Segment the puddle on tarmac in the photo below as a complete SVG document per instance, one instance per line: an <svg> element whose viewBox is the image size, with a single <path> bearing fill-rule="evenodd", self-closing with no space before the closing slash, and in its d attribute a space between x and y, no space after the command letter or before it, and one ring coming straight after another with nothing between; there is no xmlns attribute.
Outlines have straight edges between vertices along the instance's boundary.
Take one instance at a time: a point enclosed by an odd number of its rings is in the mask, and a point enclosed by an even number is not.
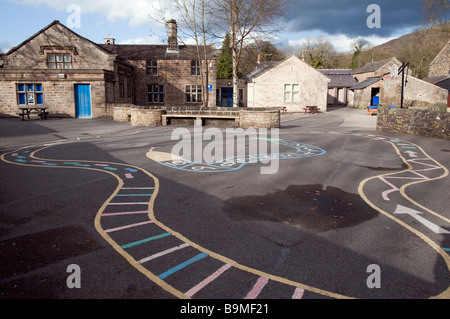
<svg viewBox="0 0 450 319"><path fill-rule="evenodd" d="M323 191L320 185L291 185L285 190L277 190L273 193L270 193L263 196L250 196L234 197L224 202L223 212L233 220L249 221L253 220L258 221L268 221L278 223L283 223L300 228L306 231L315 233L354 226L378 216L378 212L373 209L364 202L359 195L345 192L338 188L330 187Z"/></svg>

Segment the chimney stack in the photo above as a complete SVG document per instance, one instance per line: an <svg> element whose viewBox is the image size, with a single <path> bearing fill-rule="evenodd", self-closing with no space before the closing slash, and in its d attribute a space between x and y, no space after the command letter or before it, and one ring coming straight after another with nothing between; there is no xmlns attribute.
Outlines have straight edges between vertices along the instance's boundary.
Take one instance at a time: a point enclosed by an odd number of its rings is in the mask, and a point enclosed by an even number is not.
<svg viewBox="0 0 450 319"><path fill-rule="evenodd" d="M104 40L104 44L111 45L115 45L115 39L112 37L110 36L112 35L108 35L108 37L105 37Z"/></svg>
<svg viewBox="0 0 450 319"><path fill-rule="evenodd" d="M168 34L168 51L177 52L178 52L178 45L177 28L177 24L175 20L173 19L172 19L167 22Z"/></svg>

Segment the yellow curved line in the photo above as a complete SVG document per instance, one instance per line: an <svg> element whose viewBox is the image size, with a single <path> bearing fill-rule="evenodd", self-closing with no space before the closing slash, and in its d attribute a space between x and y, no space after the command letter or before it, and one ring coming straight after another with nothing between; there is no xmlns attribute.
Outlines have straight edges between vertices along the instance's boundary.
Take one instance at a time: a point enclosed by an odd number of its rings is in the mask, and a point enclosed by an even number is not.
<svg viewBox="0 0 450 319"><path fill-rule="evenodd" d="M374 204L368 199L363 190L365 184L369 181L383 176L387 176L407 172L412 170L412 166L408 162L401 154L395 143L389 142L392 145L403 162L408 165L408 169L398 172L383 174L367 178L360 183L358 189L359 194L364 201L365 201L374 209L385 216L404 227L420 238L437 252L444 260L450 272L450 256L443 249L427 236L389 213L383 210ZM432 158L420 147L412 142L407 142L419 148L425 155L439 166L444 169L444 174L438 177L431 179L418 181L406 184L400 188L400 192L407 200L429 212L438 217L442 218L444 220L448 219L417 203L406 195L405 190L407 187L415 184L437 180L447 177L449 172L446 168ZM450 298L450 286L440 294L431 298L447 299Z"/></svg>
<svg viewBox="0 0 450 319"><path fill-rule="evenodd" d="M230 264L234 267L255 275L264 277L273 281L279 282L287 285L304 289L327 297L339 299L353 299L355 298L331 292L320 289L267 273L242 265L235 261L224 256L211 251L193 242L182 235L157 220L154 214L154 205L160 186L158 178L146 170L136 166L104 161L76 160L78 162L101 163L125 166L137 169L144 173L153 179L155 183L153 194L149 202L148 213L150 220L160 227L194 248L207 254L211 257L223 262ZM164 281L141 265L106 233L103 229L101 225L100 219L108 204L120 190L124 184L123 180L115 173L95 168L81 167L59 166L50 166L47 168L65 168L94 170L113 175L118 180L118 185L115 190L111 195L104 203L96 215L94 223L96 229L103 238L123 257L135 268L166 291L178 298L183 299L190 299L189 297ZM30 153L30 157L39 160L52 161L57 162L72 161L74 160L48 159L35 157L35 154L54 145L44 147ZM1 159L6 162L18 165L36 167L42 168L42 166L29 164L11 162L3 158L8 153L2 155ZM10 153L19 151L19 149Z"/></svg>
<svg viewBox="0 0 450 319"><path fill-rule="evenodd" d="M400 192L402 195L404 197L415 205L426 211L431 214L447 222L448 223L450 223L450 219L445 217L418 203L412 199L406 194L405 189L410 186L421 183L445 178L449 175L449 170L444 166L435 160L426 153L420 146L413 144L414 145L424 153L424 155L434 162L435 164L439 166L444 170L444 174L440 177L427 180L419 181L412 182L404 185L400 188Z"/></svg>
<svg viewBox="0 0 450 319"><path fill-rule="evenodd" d="M29 147L25 147L8 153L3 154L0 158L4 162L16 165L31 167L46 168L78 169L91 170L109 174L115 177L118 183L118 185L110 197L106 200L97 213L95 217L94 224L97 231L103 238L108 243L127 261L135 268L156 284L166 291L179 298L184 299L189 298L179 291L165 282L141 265L106 233L101 226L101 217L107 206L118 193L124 184L123 179L118 175L112 172L96 168L63 166L54 166L44 167L41 165L37 165L14 162L5 159L5 155L19 151ZM40 158L35 156L36 153L52 146L46 146L30 153L30 158L41 160L56 162L73 161L71 160L50 159ZM124 166L130 167L143 170L135 166L103 161L77 160L77 162L101 163ZM155 186L154 194L157 194L159 189L159 182L158 184L158 188Z"/></svg>

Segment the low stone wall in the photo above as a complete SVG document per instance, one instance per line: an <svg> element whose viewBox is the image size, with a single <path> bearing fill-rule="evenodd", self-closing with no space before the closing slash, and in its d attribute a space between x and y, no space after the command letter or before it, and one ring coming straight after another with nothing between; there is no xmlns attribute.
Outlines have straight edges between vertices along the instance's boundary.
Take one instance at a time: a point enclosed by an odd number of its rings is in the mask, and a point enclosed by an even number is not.
<svg viewBox="0 0 450 319"><path fill-rule="evenodd" d="M130 112L131 126L157 126L162 124L162 115L166 113L165 109L144 107L137 106L131 108Z"/></svg>
<svg viewBox="0 0 450 319"><path fill-rule="evenodd" d="M412 134L430 137L435 137L450 140L450 113L417 108L401 109L392 109L389 107L379 107L377 118L377 130L387 132Z"/></svg>
<svg viewBox="0 0 450 319"><path fill-rule="evenodd" d="M117 106L113 108L113 115L114 121L121 122L130 122L131 120L131 106Z"/></svg>
<svg viewBox="0 0 450 319"><path fill-rule="evenodd" d="M280 128L280 109L264 108L246 108L239 111L239 127L244 128Z"/></svg>
<svg viewBox="0 0 450 319"><path fill-rule="evenodd" d="M237 108L217 107L161 107L139 106L128 106L116 106L113 108L114 120L120 122L130 122L134 126L154 126L162 124L162 115L186 115L192 119L186 119L187 123L191 123L193 117L195 122L195 118L202 118L205 125L220 126L224 126L247 128L280 128L280 112L279 108L253 108L241 107ZM183 123L184 118L174 116L173 120L174 124L179 124Z"/></svg>

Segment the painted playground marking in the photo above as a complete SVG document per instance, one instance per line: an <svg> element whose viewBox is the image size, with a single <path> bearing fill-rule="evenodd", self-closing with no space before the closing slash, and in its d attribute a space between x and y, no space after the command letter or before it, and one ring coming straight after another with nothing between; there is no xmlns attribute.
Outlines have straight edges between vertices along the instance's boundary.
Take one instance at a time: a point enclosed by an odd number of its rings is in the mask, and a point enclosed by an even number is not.
<svg viewBox="0 0 450 319"><path fill-rule="evenodd" d="M60 144L52 144L45 147L38 146L30 147L1 155L1 160L7 163L32 167L65 168L94 170L110 174L116 178L118 185L116 189L98 211L95 220L95 226L100 235L121 255L134 267L166 291L179 298L191 298L212 282L219 279L224 272L233 269L239 269L257 277L256 283L248 289L246 296L250 298L257 298L263 289L273 281L291 286L294 290L290 297L294 299L302 298L306 291L334 298L349 298L349 297L313 287L281 277L272 275L243 265L198 245L160 222L155 217L153 208L159 189L159 181L154 175L140 168L122 164L90 161L69 161L42 159L34 156L37 152ZM394 148L399 156L408 166L408 170L371 177L361 182L358 189L361 196L368 204L378 211L404 227L423 240L443 257L450 271L450 263L449 248L441 248L431 239L399 219L393 216L393 212L389 213L373 204L364 193L364 188L367 183L373 181L379 181L390 187L387 194L383 189L380 197L398 192L411 203L430 213L441 216L415 202L405 194L405 190L408 186L423 182L436 180L448 176L448 170L430 157L418 146L400 141L374 135L352 134L363 137L390 143ZM203 260L207 261L211 258L223 263L217 270L196 284L185 293L168 284L165 279L186 268L190 271L198 271L195 265ZM154 260L184 249L198 251L194 256L156 275L150 268ZM279 142L293 148L298 152L278 153L280 159L298 158L322 155L326 151L309 145L280 139ZM182 242L162 251L156 252L138 260L131 255L132 250L166 238L176 238ZM149 232L147 237L124 243L116 242L112 236L117 232L129 231L135 227L151 227L159 228L159 233ZM109 219L125 217L130 215L147 217L144 221L124 224L120 226L103 229L101 221L104 216ZM130 190L134 192L125 198L136 195L149 197L149 201L129 202L111 202L123 196L118 196L122 190ZM246 164L259 162L256 155L251 163L248 158L240 159L241 163L235 157L236 163L243 166L239 167L226 167L223 171L240 169ZM143 177L151 180L154 185L148 186L148 180L146 185L128 184L144 180ZM196 171L188 166L201 165L205 163L185 163L182 168L189 171ZM449 297L449 288L436 297ZM159 152L159 162L168 154ZM109 210L110 208L124 206L121 210ZM134 205L143 205L141 209L133 209ZM127 174L133 173L133 179L127 178ZM402 186L395 183L402 180ZM210 165L205 165L206 169L211 169ZM440 169L444 173L439 175ZM389 204L389 200L384 201Z"/></svg>
<svg viewBox="0 0 450 319"><path fill-rule="evenodd" d="M269 139L270 143L275 143L279 145L288 147L294 149L294 151L286 152L242 155L228 158L212 163L205 163L195 162L170 153L160 152L156 152L151 149L147 153L148 158L168 167L186 171L195 172L210 173L229 172L238 170L249 164L259 163L272 160L296 159L320 156L326 153L326 151L316 146L283 139Z"/></svg>

